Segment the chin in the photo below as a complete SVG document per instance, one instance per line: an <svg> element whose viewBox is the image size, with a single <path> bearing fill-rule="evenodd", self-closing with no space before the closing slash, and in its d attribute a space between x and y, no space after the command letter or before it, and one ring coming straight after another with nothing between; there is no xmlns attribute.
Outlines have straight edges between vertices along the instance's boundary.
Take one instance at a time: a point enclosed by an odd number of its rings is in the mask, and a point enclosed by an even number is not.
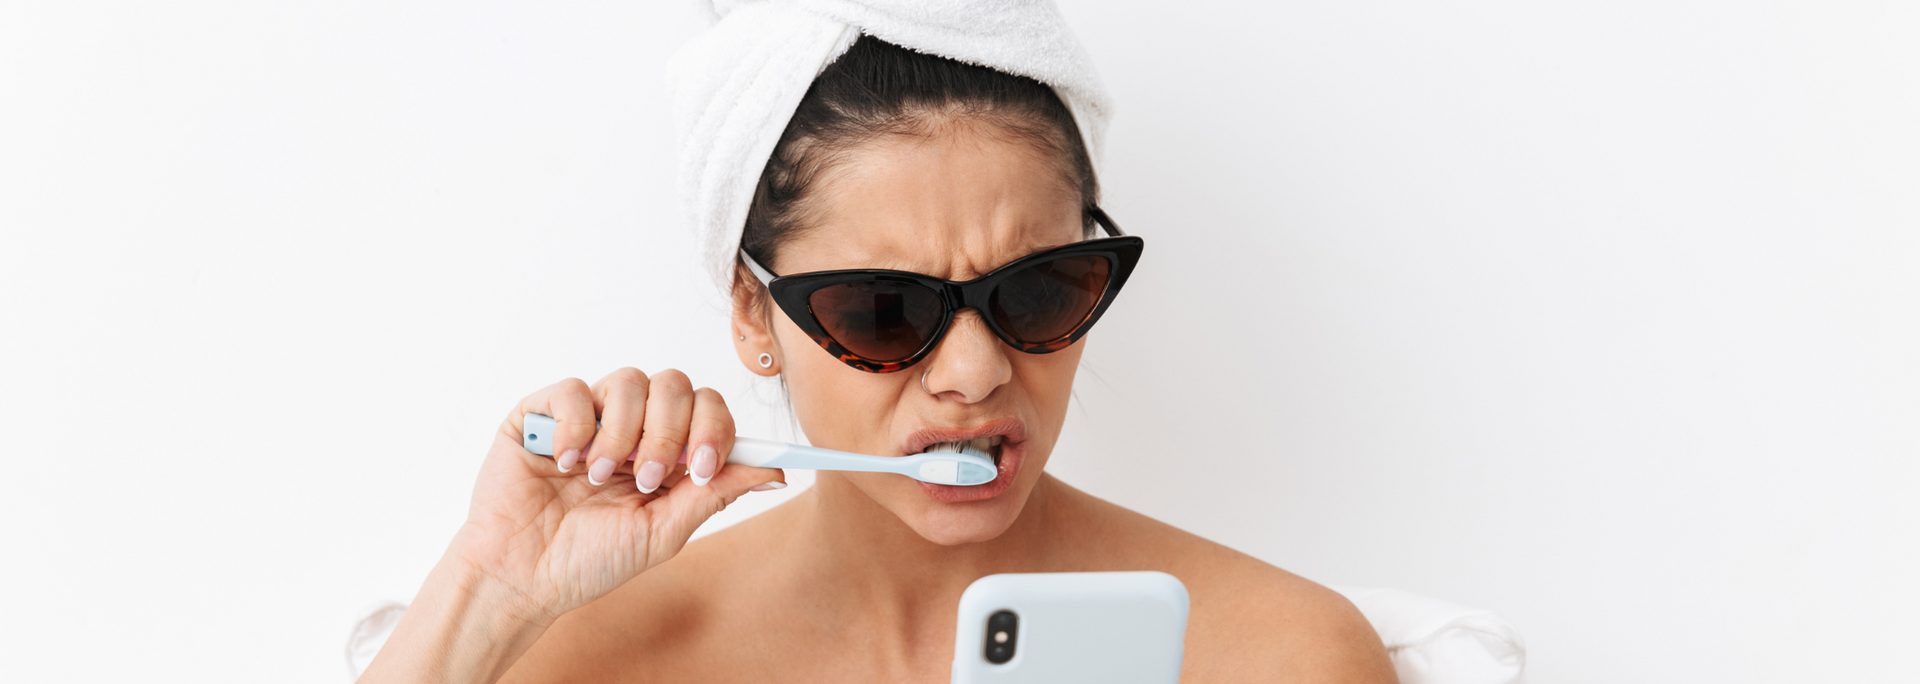
<svg viewBox="0 0 1920 684"><path fill-rule="evenodd" d="M887 507L904 523L929 542L945 546L952 546L993 540L1007 531L1019 518L1029 497L1038 473L1032 478L969 488L928 485L921 483L902 483L916 486L898 488L890 493ZM926 488L972 490L965 501L945 501L925 490Z"/></svg>
<svg viewBox="0 0 1920 684"><path fill-rule="evenodd" d="M954 486L894 480L888 492L891 505L885 506L923 538L937 544L949 546L993 540L1005 532L1018 518L1036 480L1039 463L1032 462L1023 430L1014 430L1017 437L993 448L992 454L1000 473L992 482L976 486ZM1026 478L1021 476L1029 467L1037 471Z"/></svg>
<svg viewBox="0 0 1920 684"><path fill-rule="evenodd" d="M932 503L900 517L904 522L923 538L936 544L949 546L988 541L999 537L1016 521L1026 500L1026 492L1022 491L1015 497L1012 492L991 499L962 503Z"/></svg>

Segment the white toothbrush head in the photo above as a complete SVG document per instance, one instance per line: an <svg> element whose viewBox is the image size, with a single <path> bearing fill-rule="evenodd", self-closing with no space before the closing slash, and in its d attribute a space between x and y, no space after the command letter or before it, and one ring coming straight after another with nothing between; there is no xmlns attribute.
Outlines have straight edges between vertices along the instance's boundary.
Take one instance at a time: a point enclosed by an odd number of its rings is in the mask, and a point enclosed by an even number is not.
<svg viewBox="0 0 1920 684"><path fill-rule="evenodd" d="M965 486L983 485L996 479L998 470L989 454L975 447L968 445L960 447L958 451L928 451L916 457L919 461L915 470L907 474L917 480L934 484Z"/></svg>
<svg viewBox="0 0 1920 684"><path fill-rule="evenodd" d="M963 486L974 486L986 484L996 479L998 475L998 469L989 455L974 447L967 447L961 453L972 458L968 461L960 463L958 476L956 484Z"/></svg>

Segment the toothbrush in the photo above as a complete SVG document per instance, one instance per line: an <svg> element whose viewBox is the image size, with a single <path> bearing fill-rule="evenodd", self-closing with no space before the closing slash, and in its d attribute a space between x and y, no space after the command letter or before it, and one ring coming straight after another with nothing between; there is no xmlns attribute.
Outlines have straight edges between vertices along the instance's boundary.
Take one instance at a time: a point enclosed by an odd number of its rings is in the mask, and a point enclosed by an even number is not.
<svg viewBox="0 0 1920 684"><path fill-rule="evenodd" d="M895 473L933 484L971 486L986 484L997 478L998 470L988 455L973 446L963 446L959 452L931 452L901 457L881 457L737 436L733 449L725 462L758 467L865 472ZM543 456L553 457L551 437L556 425L553 417L529 413L524 416L523 445L529 452Z"/></svg>

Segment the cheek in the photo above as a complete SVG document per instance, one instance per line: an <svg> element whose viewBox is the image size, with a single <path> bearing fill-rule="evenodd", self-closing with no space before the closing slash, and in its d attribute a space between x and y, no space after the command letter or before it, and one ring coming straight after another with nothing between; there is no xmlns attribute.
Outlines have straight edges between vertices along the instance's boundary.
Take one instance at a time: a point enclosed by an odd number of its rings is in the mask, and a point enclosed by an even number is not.
<svg viewBox="0 0 1920 684"><path fill-rule="evenodd" d="M1049 354L1011 354L1015 374L1036 403L1035 407L1047 419L1044 424L1030 427L1030 433L1058 434L1067 405L1071 397L1074 380L1087 338L1083 338L1071 346Z"/></svg>
<svg viewBox="0 0 1920 684"><path fill-rule="evenodd" d="M912 373L877 374L860 371L849 367L822 349L790 320L782 316L776 326L776 339L780 347L781 367L794 409L810 441L818 446L864 453L884 453L890 446L886 429L899 405L902 379Z"/></svg>

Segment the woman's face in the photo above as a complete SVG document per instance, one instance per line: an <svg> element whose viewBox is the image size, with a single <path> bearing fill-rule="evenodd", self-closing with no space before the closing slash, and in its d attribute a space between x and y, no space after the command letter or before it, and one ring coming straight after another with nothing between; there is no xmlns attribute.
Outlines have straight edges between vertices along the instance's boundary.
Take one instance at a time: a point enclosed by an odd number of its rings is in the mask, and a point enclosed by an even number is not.
<svg viewBox="0 0 1920 684"><path fill-rule="evenodd" d="M915 454L933 443L999 436L999 479L976 488L930 485L897 475L866 473L821 473L815 488L850 488L888 510L923 537L943 545L994 539L1017 518L1041 473L1061 429L1082 344L1048 354L1027 354L1010 348L991 333L976 309L961 310L935 350L918 364L901 372L878 374L853 369L820 348L782 312L773 307L772 346L803 429L813 445L886 457ZM770 269L781 274L852 268L894 268L964 282L1033 252L1078 241L1082 234L1082 204L1055 161L1031 143L979 123L945 126L929 136L888 136L862 144L842 157L817 182L802 212L807 229L780 248ZM758 356L751 340L740 343L743 362Z"/></svg>

